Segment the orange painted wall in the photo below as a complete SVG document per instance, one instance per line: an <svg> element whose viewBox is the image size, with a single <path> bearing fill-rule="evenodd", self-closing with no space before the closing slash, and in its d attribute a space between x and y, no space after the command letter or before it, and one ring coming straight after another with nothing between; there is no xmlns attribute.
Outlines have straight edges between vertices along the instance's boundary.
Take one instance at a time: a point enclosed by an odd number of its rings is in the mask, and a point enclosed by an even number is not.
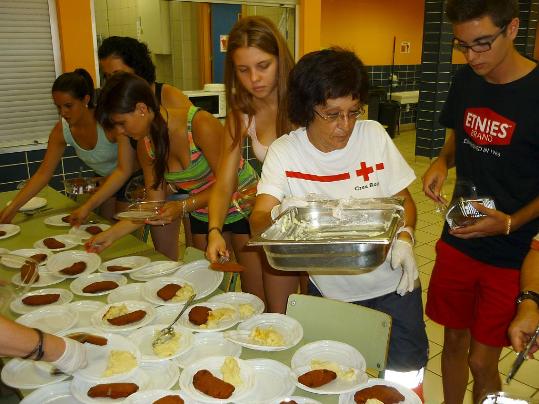
<svg viewBox="0 0 539 404"><path fill-rule="evenodd" d="M321 41L321 11L322 9L321 4L322 0L300 0L299 9L299 53L298 58L309 52L319 50Z"/></svg>
<svg viewBox="0 0 539 404"><path fill-rule="evenodd" d="M366 65L390 65L392 60L393 36L397 39L396 45L395 64L421 64L421 59L424 11L424 0L414 0L398 1L392 0L322 0L321 19L321 47L336 45L353 49ZM400 53L399 49L401 41L411 42L410 53Z"/></svg>
<svg viewBox="0 0 539 404"><path fill-rule="evenodd" d="M95 67L93 34L92 31L91 0L56 0L58 22L61 46L62 64L64 72L72 71L79 67L83 67L91 74L95 81L96 74Z"/></svg>

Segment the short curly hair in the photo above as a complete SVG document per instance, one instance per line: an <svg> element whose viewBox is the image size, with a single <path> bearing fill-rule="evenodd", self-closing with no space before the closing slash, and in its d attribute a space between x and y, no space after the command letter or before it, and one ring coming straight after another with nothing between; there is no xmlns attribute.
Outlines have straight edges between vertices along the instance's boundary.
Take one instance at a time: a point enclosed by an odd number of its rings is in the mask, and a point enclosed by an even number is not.
<svg viewBox="0 0 539 404"><path fill-rule="evenodd" d="M351 51L336 47L309 53L302 57L290 73L288 83L288 114L291 122L300 126L308 126L314 119L314 107L318 105L325 105L328 99L352 96L353 99L358 99L363 106L367 101L369 84L367 72L361 60Z"/></svg>
<svg viewBox="0 0 539 404"><path fill-rule="evenodd" d="M141 77L151 84L155 83L156 77L156 70L151 58L149 49L147 45L131 37L111 36L104 40L98 50L98 59L101 60L111 56L121 58L126 65L133 69L135 74Z"/></svg>

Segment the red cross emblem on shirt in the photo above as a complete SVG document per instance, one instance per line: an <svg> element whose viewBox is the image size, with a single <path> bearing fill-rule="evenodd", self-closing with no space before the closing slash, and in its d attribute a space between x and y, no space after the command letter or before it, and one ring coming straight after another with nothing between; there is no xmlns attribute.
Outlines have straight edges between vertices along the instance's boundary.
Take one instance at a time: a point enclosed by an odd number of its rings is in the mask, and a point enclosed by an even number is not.
<svg viewBox="0 0 539 404"><path fill-rule="evenodd" d="M356 176L358 177L362 176L364 180L365 181L369 181L369 175L373 173L374 171L373 167L372 166L368 166L365 161L364 163L363 160L360 164L360 169L356 171ZM375 166L376 171L380 170L383 170L384 168L384 163L379 163L375 164Z"/></svg>

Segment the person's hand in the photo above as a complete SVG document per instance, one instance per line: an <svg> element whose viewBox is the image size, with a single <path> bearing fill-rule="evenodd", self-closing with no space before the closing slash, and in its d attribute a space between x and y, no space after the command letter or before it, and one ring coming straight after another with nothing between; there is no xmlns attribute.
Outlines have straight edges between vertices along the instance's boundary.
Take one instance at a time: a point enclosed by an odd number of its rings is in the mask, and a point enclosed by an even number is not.
<svg viewBox="0 0 539 404"><path fill-rule="evenodd" d="M508 333L512 346L516 352L520 352L524 350L529 340L534 334L539 323L539 309L535 303L531 301L523 301L518 308L517 314L509 326ZM533 357L533 353L539 350L539 341L536 340L530 351L530 357Z"/></svg>
<svg viewBox="0 0 539 404"><path fill-rule="evenodd" d="M83 205L78 208L70 213L69 217L69 221L70 225L74 227L78 227L83 224L84 224L90 213L90 210L85 207L85 205Z"/></svg>
<svg viewBox="0 0 539 404"><path fill-rule="evenodd" d="M444 160L437 158L431 165L424 174L422 178L423 182L423 190L426 196L435 201L443 204L447 204L447 200L441 196L442 187L447 177L448 169L446 164Z"/></svg>
<svg viewBox="0 0 539 404"><path fill-rule="evenodd" d="M475 223L467 226L457 228L448 232L454 236L459 238L466 239L499 235L505 235L507 230L508 220L508 215L495 209L490 209L479 203L472 203L473 207L486 216L477 220Z"/></svg>
<svg viewBox="0 0 539 404"><path fill-rule="evenodd" d="M10 206L6 206L5 208L0 211L0 223L3 224L7 224L11 223L12 220L16 213L17 212L12 212L12 210L8 207Z"/></svg>
<svg viewBox="0 0 539 404"><path fill-rule="evenodd" d="M206 251L206 256L209 261L213 263L218 262L221 257L226 257L224 258L230 259L229 251L226 246L226 243L221 233L216 230L214 230L208 233L208 243Z"/></svg>
<svg viewBox="0 0 539 404"><path fill-rule="evenodd" d="M412 245L408 242L403 240L397 239L394 243L391 254L391 266L394 270L402 267L403 274L395 292L402 296L409 292L413 292L415 280L419 275L413 252Z"/></svg>
<svg viewBox="0 0 539 404"><path fill-rule="evenodd" d="M307 206L307 202L301 198L290 196L291 197L286 197L280 202L282 203L273 207L271 211L271 219L274 220L281 214L291 207L303 207Z"/></svg>
<svg viewBox="0 0 539 404"><path fill-rule="evenodd" d="M93 253L101 253L105 249L109 247L117 238L111 230L111 229L104 231L87 240L84 245L86 252Z"/></svg>
<svg viewBox="0 0 539 404"><path fill-rule="evenodd" d="M50 363L61 371L67 374L71 374L78 370L87 366L87 361L86 350L83 345L83 344L73 339L62 337L65 343L65 349L61 357L57 360Z"/></svg>
<svg viewBox="0 0 539 404"><path fill-rule="evenodd" d="M169 224L175 220L181 217L183 213L188 213L183 211L182 206L182 201L171 201L166 203L159 211L159 215L155 216L152 220L148 220L144 223L152 225L160 225Z"/></svg>

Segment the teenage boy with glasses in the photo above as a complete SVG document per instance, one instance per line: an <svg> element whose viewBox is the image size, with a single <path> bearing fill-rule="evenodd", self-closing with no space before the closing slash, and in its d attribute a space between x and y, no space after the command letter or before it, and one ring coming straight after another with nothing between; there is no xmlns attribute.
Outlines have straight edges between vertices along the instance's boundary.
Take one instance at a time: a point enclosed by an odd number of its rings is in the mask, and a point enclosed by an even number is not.
<svg viewBox="0 0 539 404"><path fill-rule="evenodd" d="M424 193L435 201L443 200L440 192L449 168L456 167L457 180L467 179L476 186L479 195L494 197L497 210L476 206L485 216L472 225L451 231L446 226L436 247L437 257L429 286L426 313L433 320L445 326L442 369L445 404L462 403L468 381L468 367L474 379L473 398L476 403L486 393L501 390L498 363L502 347L508 345L507 328L515 313L516 299L519 292L519 269L539 225L539 113L539 70L534 62L519 54L512 45L519 27L517 0L447 0L446 13L453 26L455 48L463 52L468 63L454 78L439 121L450 130L440 155L423 176Z"/></svg>

